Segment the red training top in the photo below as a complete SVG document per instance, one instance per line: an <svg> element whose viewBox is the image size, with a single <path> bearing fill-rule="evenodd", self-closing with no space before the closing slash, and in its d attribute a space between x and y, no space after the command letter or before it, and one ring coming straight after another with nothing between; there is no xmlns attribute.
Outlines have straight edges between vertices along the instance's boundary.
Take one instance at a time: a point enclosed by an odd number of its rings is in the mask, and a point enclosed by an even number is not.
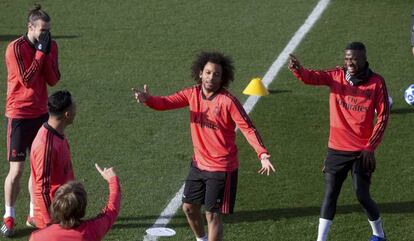
<svg viewBox="0 0 414 241"><path fill-rule="evenodd" d="M202 170L211 171L232 171L238 168L239 164L237 157L237 148L235 142L236 133L235 132L236 125L241 131L249 143L255 150L260 158L261 153L268 153L262 141L260 136L240 102L231 94L226 89L222 88L208 98L203 94L201 85L196 85L177 92L169 96L151 96L145 104L150 107L157 110L165 110L181 108L189 105L190 117L190 126L194 152L193 161L196 167Z"/></svg>
<svg viewBox="0 0 414 241"><path fill-rule="evenodd" d="M30 160L31 172L34 196L34 215L35 223L38 228L42 228L51 222L49 212L49 208L53 199L54 195L58 188L67 182L74 179L74 175L72 167L69 145L65 136L60 134L46 123L39 129L39 130L32 144L30 156Z"/></svg>
<svg viewBox="0 0 414 241"><path fill-rule="evenodd" d="M374 151L381 141L389 118L389 104L388 95L384 79L379 75L375 73L365 82L356 86L351 85L345 78L345 71L341 66L333 69L317 71L305 69L295 70L292 72L297 78L306 84L315 85L327 85L330 89L330 133L328 146L332 149L346 151L360 151L365 150L370 151ZM374 126L375 112L377 113L377 120Z"/></svg>
<svg viewBox="0 0 414 241"><path fill-rule="evenodd" d="M29 241L41 241L45 240L52 241L99 241L103 239L105 235L110 229L119 213L120 207L121 193L119 181L118 177L112 177L109 181L109 196L106 207L102 211L96 218L84 221L78 227L71 229L64 229L58 224L53 224L45 228L32 233Z"/></svg>
<svg viewBox="0 0 414 241"><path fill-rule="evenodd" d="M22 118L26 119L38 117L48 112L47 107L48 94L47 93L47 84L51 86L55 85L60 80L60 73L58 67L58 48L56 42L52 40L51 52L47 55L42 52L36 50L34 46L25 35L15 40L9 44L6 50L5 59L8 73L6 107L5 114L8 118Z"/></svg>

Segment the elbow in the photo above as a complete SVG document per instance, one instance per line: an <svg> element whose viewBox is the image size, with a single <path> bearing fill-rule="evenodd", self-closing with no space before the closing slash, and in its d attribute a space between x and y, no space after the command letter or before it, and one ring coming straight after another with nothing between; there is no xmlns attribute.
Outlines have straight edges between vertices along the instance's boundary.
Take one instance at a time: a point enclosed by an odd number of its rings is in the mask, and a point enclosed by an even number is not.
<svg viewBox="0 0 414 241"><path fill-rule="evenodd" d="M56 81L48 81L48 85L53 87L54 86L58 83L58 80L54 80Z"/></svg>
<svg viewBox="0 0 414 241"><path fill-rule="evenodd" d="M49 86L55 86L59 81L61 77L59 72L53 77L48 79L47 82Z"/></svg>
<svg viewBox="0 0 414 241"><path fill-rule="evenodd" d="M23 80L22 82L25 87L27 88L31 88L31 83L27 80Z"/></svg>
<svg viewBox="0 0 414 241"><path fill-rule="evenodd" d="M27 88L31 88L32 86L33 75L25 74L24 74L19 81Z"/></svg>

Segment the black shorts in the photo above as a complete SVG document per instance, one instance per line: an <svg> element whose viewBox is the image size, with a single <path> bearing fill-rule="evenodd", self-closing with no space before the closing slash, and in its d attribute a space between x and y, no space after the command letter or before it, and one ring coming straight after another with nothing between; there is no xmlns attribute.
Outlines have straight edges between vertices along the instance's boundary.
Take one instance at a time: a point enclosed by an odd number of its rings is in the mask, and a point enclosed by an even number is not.
<svg viewBox="0 0 414 241"><path fill-rule="evenodd" d="M369 179L371 178L371 173L365 170L362 163L362 159L360 157L361 151L341 151L328 148L328 150L324 165L323 171L327 173L333 174L337 174L346 175L351 169L352 174L357 173Z"/></svg>
<svg viewBox="0 0 414 241"><path fill-rule="evenodd" d="M182 201L185 203L196 204L200 204L205 206L205 210L209 212L225 214L233 213L236 196L237 185L238 169L230 172L210 172L201 170L191 164L188 176L186 180Z"/></svg>
<svg viewBox="0 0 414 241"><path fill-rule="evenodd" d="M7 161L25 161L26 157L26 153L30 148L33 141L36 135L42 124L48 120L48 115L47 113L36 118L26 119L10 118L6 118L7 124Z"/></svg>

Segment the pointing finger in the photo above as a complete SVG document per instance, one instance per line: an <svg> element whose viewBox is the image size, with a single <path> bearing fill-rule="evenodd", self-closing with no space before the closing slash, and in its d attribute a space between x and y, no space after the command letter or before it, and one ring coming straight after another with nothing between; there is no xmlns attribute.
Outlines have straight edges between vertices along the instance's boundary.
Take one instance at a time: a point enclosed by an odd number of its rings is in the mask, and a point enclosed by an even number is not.
<svg viewBox="0 0 414 241"><path fill-rule="evenodd" d="M98 171L98 172L103 173L103 171L97 163L95 163L95 166Z"/></svg>

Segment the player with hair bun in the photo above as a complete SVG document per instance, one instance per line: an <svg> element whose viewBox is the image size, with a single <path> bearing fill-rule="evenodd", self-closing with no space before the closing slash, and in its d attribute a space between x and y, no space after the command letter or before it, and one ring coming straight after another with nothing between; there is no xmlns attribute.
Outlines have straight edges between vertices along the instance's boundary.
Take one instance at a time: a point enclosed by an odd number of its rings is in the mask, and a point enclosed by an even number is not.
<svg viewBox="0 0 414 241"><path fill-rule="evenodd" d="M47 12L42 9L41 5L35 5L29 12L27 18L27 33L10 43L6 49L5 60L8 74L7 81L7 91L5 115L7 119L7 159L9 162L9 171L4 183L5 205L5 212L1 232L3 236L10 237L14 234L15 208L16 201L20 190L20 180L23 173L27 152L30 152L30 148L34 138L41 125L48 120L47 100L48 100L47 86L53 86L60 80L60 74L58 64L58 47L56 43L52 38L50 31L51 27L50 23L51 19ZM31 198L30 207L30 212L26 224L30 226L33 220L33 205L31 181L29 179L28 185Z"/></svg>

